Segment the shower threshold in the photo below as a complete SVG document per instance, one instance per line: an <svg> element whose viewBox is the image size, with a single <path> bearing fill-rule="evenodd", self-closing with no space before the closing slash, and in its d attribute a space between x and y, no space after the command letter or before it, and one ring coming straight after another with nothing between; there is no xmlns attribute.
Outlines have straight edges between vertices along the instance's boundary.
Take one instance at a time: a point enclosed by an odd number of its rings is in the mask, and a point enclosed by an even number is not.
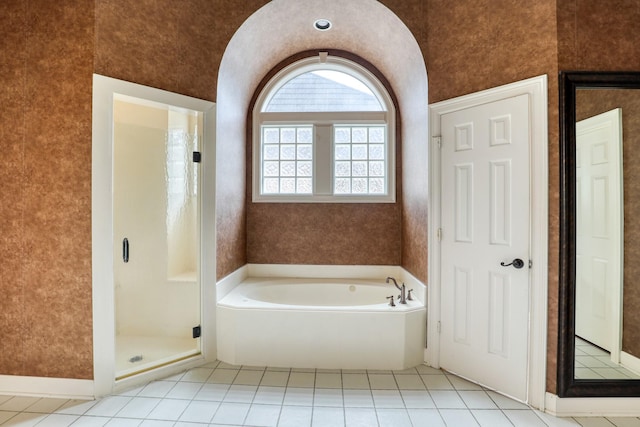
<svg viewBox="0 0 640 427"><path fill-rule="evenodd" d="M200 354L199 341L192 338L162 337L124 335L116 335L116 380L118 380Z"/></svg>

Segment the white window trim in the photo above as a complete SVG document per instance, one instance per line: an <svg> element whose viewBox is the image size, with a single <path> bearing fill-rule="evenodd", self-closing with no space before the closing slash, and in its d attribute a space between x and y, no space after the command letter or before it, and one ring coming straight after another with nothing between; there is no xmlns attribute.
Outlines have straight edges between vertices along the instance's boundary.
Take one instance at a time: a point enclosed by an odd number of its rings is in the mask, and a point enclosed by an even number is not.
<svg viewBox="0 0 640 427"><path fill-rule="evenodd" d="M319 56L303 59L283 68L267 83L257 98L252 115L253 124L252 141L252 201L258 203L396 203L396 173L395 106L387 90L369 70L347 59L329 56L322 52ZM261 129L262 125L300 125L302 124L313 125L315 134L315 127L328 124L369 125L381 124L386 126L387 160L387 193L379 195L335 194L328 195L314 194L261 194L261 168L262 164ZM270 98L290 79L315 69L332 69L350 74L367 84L374 94L388 111L362 112L300 112L294 113L264 112L260 109L268 103ZM334 174L332 161L331 178L333 184ZM315 175L316 160L314 157L314 177ZM315 151L315 135L314 136L314 153ZM290 78L284 79L285 75Z"/></svg>

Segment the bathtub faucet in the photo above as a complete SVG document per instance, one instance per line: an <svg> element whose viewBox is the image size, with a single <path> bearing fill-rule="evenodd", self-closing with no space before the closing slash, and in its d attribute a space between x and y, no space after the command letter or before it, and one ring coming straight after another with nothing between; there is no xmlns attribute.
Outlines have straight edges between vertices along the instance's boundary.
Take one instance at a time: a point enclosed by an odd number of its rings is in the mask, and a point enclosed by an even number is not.
<svg viewBox="0 0 640 427"><path fill-rule="evenodd" d="M398 285L396 280L392 277L387 277L386 282L388 285L390 281L393 281L393 283L397 289L401 291L401 293L398 298L398 303L403 304L407 304L406 300L406 288L404 282L401 287Z"/></svg>

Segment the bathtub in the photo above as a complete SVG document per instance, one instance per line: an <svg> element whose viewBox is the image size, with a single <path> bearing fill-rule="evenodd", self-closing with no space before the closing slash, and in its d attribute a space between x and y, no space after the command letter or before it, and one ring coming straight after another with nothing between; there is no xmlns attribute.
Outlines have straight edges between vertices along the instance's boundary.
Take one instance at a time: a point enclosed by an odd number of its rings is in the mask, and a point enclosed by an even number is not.
<svg viewBox="0 0 640 427"><path fill-rule="evenodd" d="M262 278L252 277L243 281L217 303L217 325L218 359L236 365L301 368L402 370L422 363L424 356L426 325L426 309L422 301L416 300L390 307L386 298L400 292L383 280Z"/></svg>

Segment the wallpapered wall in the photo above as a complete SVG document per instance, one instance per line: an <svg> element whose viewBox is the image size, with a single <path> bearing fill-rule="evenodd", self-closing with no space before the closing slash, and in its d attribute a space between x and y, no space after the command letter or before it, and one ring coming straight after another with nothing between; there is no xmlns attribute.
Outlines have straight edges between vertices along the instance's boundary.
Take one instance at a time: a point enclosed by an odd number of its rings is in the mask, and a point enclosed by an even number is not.
<svg viewBox="0 0 640 427"><path fill-rule="evenodd" d="M0 3L2 53L5 57L0 66L7 88L0 93L3 103L0 172L2 176L0 268L0 374L92 379L91 270L91 78L92 72L214 101L219 63L227 43L244 20L268 1L193 0L177 3L170 0L103 0L89 3L78 0L8 0ZM413 33L426 57L430 103L542 74L549 75L549 184L550 188L548 389L554 392L557 327L558 176L558 122L557 73L559 69L640 69L639 33L633 30L640 17L640 0L613 0L605 3L609 13L602 13L603 4L585 1L467 0L386 0L381 2L399 16ZM238 220L218 232L219 278L247 262L245 210L221 213ZM412 232L426 216L424 205L406 206L393 226L402 228L405 238L394 256L426 279L426 242L410 242ZM414 247L425 248L421 255Z"/></svg>

